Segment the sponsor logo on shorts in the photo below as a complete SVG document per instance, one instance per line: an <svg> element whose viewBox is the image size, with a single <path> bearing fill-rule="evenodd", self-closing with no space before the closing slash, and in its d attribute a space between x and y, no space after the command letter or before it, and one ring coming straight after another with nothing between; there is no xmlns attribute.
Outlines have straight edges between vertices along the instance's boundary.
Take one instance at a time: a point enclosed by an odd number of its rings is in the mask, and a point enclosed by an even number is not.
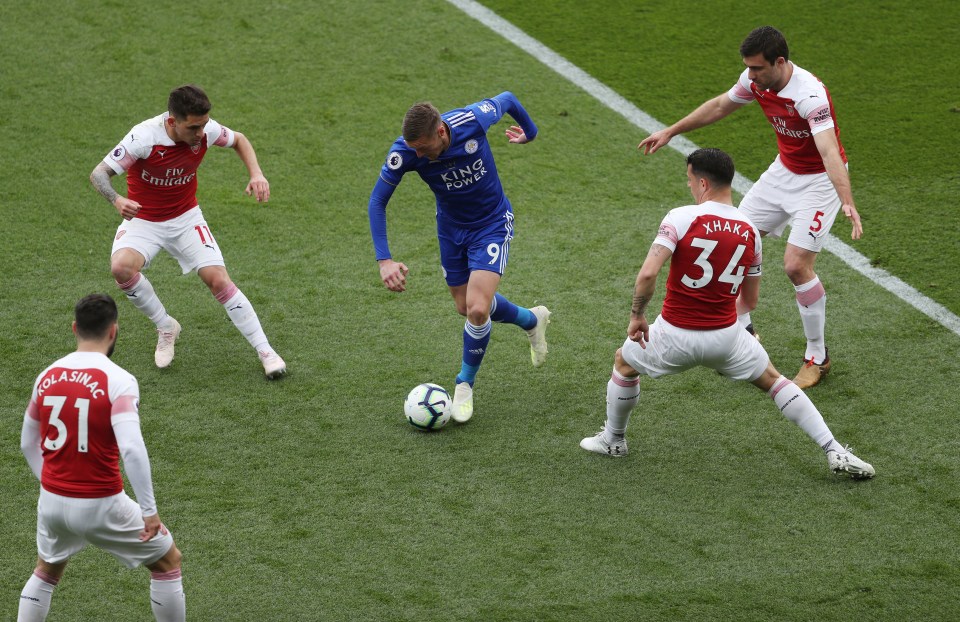
<svg viewBox="0 0 960 622"><path fill-rule="evenodd" d="M475 153L478 148L478 141L474 139L469 139L465 144L465 149L466 153L471 154Z"/></svg>
<svg viewBox="0 0 960 622"><path fill-rule="evenodd" d="M387 158L387 165L390 170L396 170L400 168L403 164L403 160L402 155L398 152L393 151L389 154Z"/></svg>

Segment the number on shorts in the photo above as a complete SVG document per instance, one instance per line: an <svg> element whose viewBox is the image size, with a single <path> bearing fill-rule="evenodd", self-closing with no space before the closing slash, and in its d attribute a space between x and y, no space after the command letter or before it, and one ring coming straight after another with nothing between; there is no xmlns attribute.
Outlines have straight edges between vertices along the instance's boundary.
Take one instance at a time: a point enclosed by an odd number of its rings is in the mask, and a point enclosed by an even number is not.
<svg viewBox="0 0 960 622"><path fill-rule="evenodd" d="M46 437L43 444L44 448L50 451L55 451L61 448L66 442L68 435L66 424L60 419L60 415L67 398L63 396L56 396L48 395L43 398L43 406L52 408L49 421L57 430L57 439ZM74 404L78 412L78 451L85 454L88 450L88 426L89 400L84 398L77 398Z"/></svg>
<svg viewBox="0 0 960 622"><path fill-rule="evenodd" d="M491 265L497 262L499 258L500 252L500 245L494 243L490 243L487 248L487 252L492 258L489 263Z"/></svg>
<svg viewBox="0 0 960 622"><path fill-rule="evenodd" d="M813 220L816 226L811 226L809 231L816 232L821 230L823 226L821 219L821 217L825 215L825 212L821 211L817 211L814 216Z"/></svg>
<svg viewBox="0 0 960 622"><path fill-rule="evenodd" d="M713 265L707 260L718 244L717 241L698 238L693 238L690 245L704 250L694 262L704 272L700 278L694 279L686 275L682 275L681 282L690 288L697 289L704 287L710 283L714 275ZM745 250L745 245L738 245L726 267L717 279L718 282L731 284L731 294L737 294L738 289L744 278L745 267L737 265Z"/></svg>
<svg viewBox="0 0 960 622"><path fill-rule="evenodd" d="M197 225L194 227L197 232L199 236L201 244L207 244L207 239L204 235L204 231L206 231L206 235L209 239L211 244L213 241L213 237L207 225Z"/></svg>

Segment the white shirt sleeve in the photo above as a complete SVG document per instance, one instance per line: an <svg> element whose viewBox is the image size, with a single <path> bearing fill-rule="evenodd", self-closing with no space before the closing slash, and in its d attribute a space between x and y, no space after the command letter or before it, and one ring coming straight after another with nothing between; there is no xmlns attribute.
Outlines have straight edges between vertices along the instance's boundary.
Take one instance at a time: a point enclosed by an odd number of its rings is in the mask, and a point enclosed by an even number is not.
<svg viewBox="0 0 960 622"><path fill-rule="evenodd" d="M37 406L35 401L31 400L30 404L24 414L24 417L21 434L21 450L32 472L40 481L43 463L43 456L40 447L40 424L35 414L37 410Z"/></svg>
<svg viewBox="0 0 960 622"><path fill-rule="evenodd" d="M204 129L207 139L207 146L233 147L235 140L235 135L234 131L218 123L218 122L210 118Z"/></svg>
<svg viewBox="0 0 960 622"><path fill-rule="evenodd" d="M751 82L748 76L748 70L745 69L741 74L738 80L732 88L727 93L731 101L741 104L748 104L756 99L750 87Z"/></svg>
<svg viewBox="0 0 960 622"><path fill-rule="evenodd" d="M112 422L114 434L118 445L126 474L133 488L134 494L144 516L151 516L158 513L152 484L151 472L148 454L142 435L138 418L129 413L125 416L113 417Z"/></svg>

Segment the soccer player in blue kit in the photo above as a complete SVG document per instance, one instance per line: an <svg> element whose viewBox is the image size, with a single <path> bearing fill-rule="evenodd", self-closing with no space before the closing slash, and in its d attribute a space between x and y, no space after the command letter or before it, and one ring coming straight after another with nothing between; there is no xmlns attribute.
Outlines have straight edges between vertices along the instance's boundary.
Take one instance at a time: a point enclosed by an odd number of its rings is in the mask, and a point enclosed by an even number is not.
<svg viewBox="0 0 960 622"><path fill-rule="evenodd" d="M386 230L386 205L405 173L415 171L428 185L436 196L436 214L441 264L446 281L459 313L465 317L462 367L457 377L451 416L457 422L464 423L473 415L473 384L490 339L491 322L512 323L525 330L530 341L532 364L537 368L545 362L547 351L545 333L551 312L544 305L529 309L517 306L496 291L507 264L510 244L514 232L512 207L503 190L486 134L490 127L508 113L518 124L505 131L509 143L524 144L536 138L538 128L512 92L503 92L497 96L441 114L430 102L415 103L404 116L401 136L392 145L369 200L368 211L372 236L382 281L390 291L401 292L406 290L407 265L393 259L389 249Z"/></svg>

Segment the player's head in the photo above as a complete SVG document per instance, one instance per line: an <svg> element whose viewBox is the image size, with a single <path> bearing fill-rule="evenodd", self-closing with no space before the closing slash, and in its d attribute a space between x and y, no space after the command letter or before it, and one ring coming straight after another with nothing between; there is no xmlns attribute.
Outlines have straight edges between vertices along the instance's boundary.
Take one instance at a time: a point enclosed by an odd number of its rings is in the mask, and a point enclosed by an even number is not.
<svg viewBox="0 0 960 622"><path fill-rule="evenodd" d="M735 173L735 167L732 158L720 149L712 148L700 148L687 156L687 170L688 182L692 195L698 204L714 196L716 192L729 193Z"/></svg>
<svg viewBox="0 0 960 622"><path fill-rule="evenodd" d="M446 127L437 108L429 102L420 102L413 105L405 115L402 126L402 135L407 146L415 150L418 157L427 157L435 160L449 145L449 138Z"/></svg>
<svg viewBox="0 0 960 622"><path fill-rule="evenodd" d="M788 76L787 72L789 56L788 46L782 33L771 26L763 26L753 30L744 40L740 47L740 53L745 65L749 69L748 77L762 90L772 89L779 90L784 87Z"/></svg>
<svg viewBox="0 0 960 622"><path fill-rule="evenodd" d="M211 103L203 89L196 85L192 84L188 84L176 88L171 91L168 100L168 112L178 120L185 120L189 115L198 116L208 115L212 107Z"/></svg>
<svg viewBox="0 0 960 622"><path fill-rule="evenodd" d="M170 94L168 100L168 111L170 115L167 120L167 128L168 134L175 142L184 142L194 147L200 144L205 126L209 120L209 114L212 104L203 90L198 86L190 84L175 88Z"/></svg>
<svg viewBox="0 0 960 622"><path fill-rule="evenodd" d="M114 301L109 295L95 293L84 297L75 305L75 318L73 324L73 330L79 342L110 342L106 356L110 356L113 352L117 334L118 309Z"/></svg>
<svg viewBox="0 0 960 622"><path fill-rule="evenodd" d="M768 63L773 64L780 56L785 60L789 60L789 52L787 43L782 33L772 26L761 26L750 32L740 45L740 53L742 58L761 54Z"/></svg>

